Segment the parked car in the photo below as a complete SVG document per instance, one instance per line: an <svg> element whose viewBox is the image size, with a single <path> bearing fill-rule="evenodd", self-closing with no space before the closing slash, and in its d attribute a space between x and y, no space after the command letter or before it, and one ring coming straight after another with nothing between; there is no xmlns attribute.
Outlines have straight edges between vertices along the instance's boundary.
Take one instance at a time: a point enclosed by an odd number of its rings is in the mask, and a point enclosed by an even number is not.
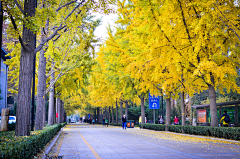
<svg viewBox="0 0 240 159"><path fill-rule="evenodd" d="M73 117L71 120L71 123L76 123L76 121Z"/></svg>
<svg viewBox="0 0 240 159"><path fill-rule="evenodd" d="M9 124L14 123L16 123L16 116L9 116ZM1 115L0 117L0 125L1 123Z"/></svg>
<svg viewBox="0 0 240 159"><path fill-rule="evenodd" d="M14 123L16 123L16 116L9 116L9 124Z"/></svg>

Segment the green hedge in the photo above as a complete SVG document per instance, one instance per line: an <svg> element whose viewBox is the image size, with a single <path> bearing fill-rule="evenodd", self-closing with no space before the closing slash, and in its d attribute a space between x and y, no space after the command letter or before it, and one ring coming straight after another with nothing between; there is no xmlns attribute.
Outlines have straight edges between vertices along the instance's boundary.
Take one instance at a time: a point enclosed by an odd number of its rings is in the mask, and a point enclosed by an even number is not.
<svg viewBox="0 0 240 159"><path fill-rule="evenodd" d="M236 127L219 127L201 126L190 126L172 125L168 125L167 128L170 132L182 133L182 129L186 134L198 135L215 137L228 139L239 140L240 140L240 128ZM149 129L159 131L165 131L165 125L151 124L147 123L142 125L144 129Z"/></svg>
<svg viewBox="0 0 240 159"><path fill-rule="evenodd" d="M44 147L57 133L60 129L66 125L66 123L61 123L63 124L56 124L50 127L45 128L44 130L40 130L32 132L30 136L22 136L18 137L14 136L14 132L12 132L11 131L12 135L7 134L1 138L8 138L8 140L0 143L0 147L1 151L0 154L0 158L33 158L33 157L39 150L44 148Z"/></svg>
<svg viewBox="0 0 240 159"><path fill-rule="evenodd" d="M109 123L109 125L116 126L122 126L122 124L117 123L119 124L113 123Z"/></svg>

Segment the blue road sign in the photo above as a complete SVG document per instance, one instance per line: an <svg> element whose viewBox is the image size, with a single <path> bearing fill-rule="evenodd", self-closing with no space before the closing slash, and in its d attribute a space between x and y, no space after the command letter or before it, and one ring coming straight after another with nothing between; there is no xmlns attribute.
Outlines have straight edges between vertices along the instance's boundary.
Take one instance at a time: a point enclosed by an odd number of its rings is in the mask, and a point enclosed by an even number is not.
<svg viewBox="0 0 240 159"><path fill-rule="evenodd" d="M149 92L149 109L159 109L160 102L159 101L160 97L159 96L155 97L154 94L152 97L150 93Z"/></svg>

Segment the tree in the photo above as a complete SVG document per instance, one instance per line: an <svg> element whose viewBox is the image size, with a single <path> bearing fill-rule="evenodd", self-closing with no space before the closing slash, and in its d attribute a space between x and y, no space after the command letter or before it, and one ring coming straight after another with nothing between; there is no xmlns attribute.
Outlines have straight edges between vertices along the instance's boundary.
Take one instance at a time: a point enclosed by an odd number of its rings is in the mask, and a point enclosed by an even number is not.
<svg viewBox="0 0 240 159"><path fill-rule="evenodd" d="M97 8L104 9L104 13L109 12L105 9L107 8L106 4L112 1L100 1L98 6L93 1L85 2L85 0L81 1L77 1L77 0L69 2L68 1L64 2L52 1L46 5L51 5L46 9L42 8L37 11L37 15L35 17L35 0L27 0L23 1L24 5L24 8L21 8L22 4L18 4L17 1L12 0L5 3L4 9L7 10L7 16L11 19L12 23L12 27L17 33L16 37L18 38L21 45L20 69L19 74L18 100L16 131L16 135L29 135L30 115L29 110L31 106L31 77L33 69L33 58L36 53L41 50L41 49L47 42L55 37L58 37L59 31L66 29L71 29L71 25L73 22L77 23L77 18L81 16L82 12L84 13L89 7L96 11ZM52 29L52 33L42 42L34 50L34 38L42 24L41 22L45 22L50 16L50 21L58 22L58 25ZM17 24L23 25L23 31L19 30ZM74 20L69 20L69 17L76 19ZM63 18L61 16L67 14L68 15ZM62 9L67 6L71 8ZM20 35L22 31L22 38ZM76 14L73 14L75 10ZM17 7L16 9L15 4ZM41 24L37 23L40 22Z"/></svg>

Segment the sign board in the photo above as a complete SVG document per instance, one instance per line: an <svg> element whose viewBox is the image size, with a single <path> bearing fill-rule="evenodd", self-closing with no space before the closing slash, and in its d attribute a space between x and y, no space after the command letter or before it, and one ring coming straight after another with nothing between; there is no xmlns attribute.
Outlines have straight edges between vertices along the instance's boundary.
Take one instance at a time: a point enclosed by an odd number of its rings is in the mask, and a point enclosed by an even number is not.
<svg viewBox="0 0 240 159"><path fill-rule="evenodd" d="M159 109L160 102L159 101L160 97L159 96L155 97L154 94L152 97L150 93L149 92L149 109Z"/></svg>
<svg viewBox="0 0 240 159"><path fill-rule="evenodd" d="M206 123L206 110L197 110L197 122L200 123Z"/></svg>

